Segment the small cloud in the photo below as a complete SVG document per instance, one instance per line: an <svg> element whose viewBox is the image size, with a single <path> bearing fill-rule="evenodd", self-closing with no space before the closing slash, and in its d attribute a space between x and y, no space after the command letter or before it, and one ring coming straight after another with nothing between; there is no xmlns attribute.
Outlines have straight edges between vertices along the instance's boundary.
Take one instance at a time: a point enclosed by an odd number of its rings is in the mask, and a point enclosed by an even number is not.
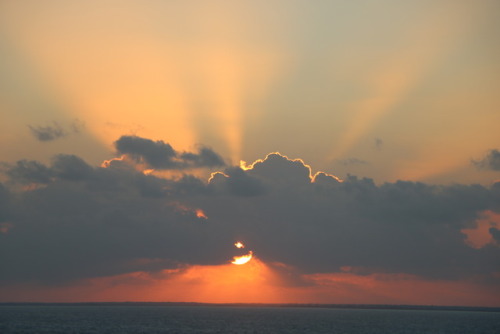
<svg viewBox="0 0 500 334"><path fill-rule="evenodd" d="M344 166L363 165L365 165L370 164L367 161L356 158L347 158L349 159L338 160L336 161L340 164Z"/></svg>
<svg viewBox="0 0 500 334"><path fill-rule="evenodd" d="M485 169L489 170L500 171L500 151L496 149L491 149L483 158L479 160L473 160L471 161L473 165L474 165L479 169Z"/></svg>
<svg viewBox="0 0 500 334"><path fill-rule="evenodd" d="M378 138L374 138L374 148L378 150L381 150L383 147L384 143L382 139Z"/></svg>
<svg viewBox="0 0 500 334"><path fill-rule="evenodd" d="M85 123L82 121L78 119L75 119L70 125L71 130L76 134L80 133L85 127Z"/></svg>
<svg viewBox="0 0 500 334"><path fill-rule="evenodd" d="M47 142L62 138L67 136L72 133L76 134L81 132L85 125L83 121L76 119L66 128L65 128L55 121L51 125L43 126L36 126L28 125L29 128L33 136L38 140L42 142Z"/></svg>
<svg viewBox="0 0 500 334"><path fill-rule="evenodd" d="M146 164L149 168L164 170L197 168L223 166L225 165L224 161L221 156L208 147L200 146L197 153L189 152L184 152L180 153L173 148L169 143L166 143L161 140L155 141L137 136L126 135L121 137L114 143L118 154L125 155L129 157L138 163Z"/></svg>
<svg viewBox="0 0 500 334"><path fill-rule="evenodd" d="M37 140L45 142L55 140L59 138L65 137L67 134L65 130L56 122L53 122L53 125L43 126L28 126L31 132Z"/></svg>

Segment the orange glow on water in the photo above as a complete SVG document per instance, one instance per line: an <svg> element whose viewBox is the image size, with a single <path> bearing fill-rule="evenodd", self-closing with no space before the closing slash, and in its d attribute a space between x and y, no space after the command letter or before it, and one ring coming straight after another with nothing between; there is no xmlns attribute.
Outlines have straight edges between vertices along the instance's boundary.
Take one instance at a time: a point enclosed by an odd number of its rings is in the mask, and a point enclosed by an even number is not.
<svg viewBox="0 0 500 334"><path fill-rule="evenodd" d="M251 260L253 256L253 252L251 250L248 254L241 256L237 256L233 257L233 261L231 263L238 265L242 265L247 263Z"/></svg>

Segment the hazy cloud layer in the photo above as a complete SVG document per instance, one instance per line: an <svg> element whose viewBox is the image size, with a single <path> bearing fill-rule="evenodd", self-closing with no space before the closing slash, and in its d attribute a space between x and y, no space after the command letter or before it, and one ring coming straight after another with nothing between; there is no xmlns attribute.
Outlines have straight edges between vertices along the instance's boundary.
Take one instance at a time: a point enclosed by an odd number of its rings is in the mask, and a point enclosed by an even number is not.
<svg viewBox="0 0 500 334"><path fill-rule="evenodd" d="M336 161L340 164L344 166L361 165L366 165L369 163L366 161L361 159L355 158L347 158L349 159L338 160Z"/></svg>
<svg viewBox="0 0 500 334"><path fill-rule="evenodd" d="M494 280L500 254L497 229L489 229L495 241L477 250L467 245L462 229L474 227L476 219L486 210L500 212L500 182L488 187L477 185L438 186L404 181L376 185L371 179L350 177L342 182L330 175L322 173L312 176L309 168L300 160L291 160L279 154L271 154L248 170L231 167L213 175L209 182L190 175L174 179L167 179L141 173L125 163L110 164L107 168L90 166L79 157L72 155L57 155L49 166L33 161L18 161L5 171L8 181L0 187L0 223L8 223L9 230L0 234L0 280L6 282L38 281L53 284L72 280L138 271L153 271L193 264L225 264L233 257L235 240L241 240L263 261L285 263L304 273L338 272L349 268L359 274L378 272L413 274L428 278L476 278ZM183 170L188 166L210 166L218 155L212 151L193 153L177 153L169 144L137 137L123 136L116 142L117 150L158 168ZM197 216L197 209L202 209L209 219Z"/></svg>
<svg viewBox="0 0 500 334"><path fill-rule="evenodd" d="M33 136L38 140L44 142L52 141L61 138L65 137L72 133L79 133L84 125L81 121L75 119L66 129L58 123L54 121L52 125L42 126L35 126L29 125L28 127Z"/></svg>
<svg viewBox="0 0 500 334"><path fill-rule="evenodd" d="M487 169L496 171L500 171L500 151L496 149L492 149L487 153L485 157L479 160L472 160L472 163L477 167L483 169Z"/></svg>
<svg viewBox="0 0 500 334"><path fill-rule="evenodd" d="M171 145L160 140L156 141L136 136L123 136L115 142L117 153L127 155L139 163L143 163L150 167L156 169L180 169L224 166L225 164L222 157L209 148L201 146L197 153L187 152L178 152L173 149Z"/></svg>

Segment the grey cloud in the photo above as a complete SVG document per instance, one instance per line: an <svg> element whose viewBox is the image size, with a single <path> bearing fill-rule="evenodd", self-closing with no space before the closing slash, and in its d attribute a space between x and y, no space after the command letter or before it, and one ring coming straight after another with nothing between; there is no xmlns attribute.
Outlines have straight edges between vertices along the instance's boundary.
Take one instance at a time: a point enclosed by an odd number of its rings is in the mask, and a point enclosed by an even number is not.
<svg viewBox="0 0 500 334"><path fill-rule="evenodd" d="M60 125L56 122L55 121L53 125L43 126L29 126L30 131L34 135L37 140L42 141L50 141L66 136L67 134Z"/></svg>
<svg viewBox="0 0 500 334"><path fill-rule="evenodd" d="M182 201L182 195L170 196L177 182L144 175L132 169L91 167L75 156L57 156L52 167L43 166L52 175L45 187L6 196L0 196L0 208L7 207L13 227L0 241L0 281L12 282L33 280L51 284L90 277L110 275L137 270L157 270L158 262L153 266L147 261L141 266L136 259L159 259L163 268L176 267L185 263L219 263L225 260L221 255L227 256L232 241L229 237L217 247L218 243L210 239L224 240L224 232L209 229L205 220L198 218L193 210L181 211L167 204ZM217 246L209 251L202 248L205 242ZM202 252L211 256L199 255L200 247ZM217 248L225 251L217 255Z"/></svg>
<svg viewBox="0 0 500 334"><path fill-rule="evenodd" d="M0 184L0 223L7 222L10 218L10 198L11 196L8 189L1 183Z"/></svg>
<svg viewBox="0 0 500 334"><path fill-rule="evenodd" d="M40 126L36 126L28 125L28 127L33 136L38 140L44 142L52 141L61 138L65 137L72 133L79 133L84 126L84 123L78 120L74 120L68 127L68 129L66 129L57 122L54 121L52 125Z"/></svg>
<svg viewBox="0 0 500 334"><path fill-rule="evenodd" d="M495 241L500 242L500 229L499 229L495 227L491 227L489 230L489 232L492 236Z"/></svg>
<svg viewBox="0 0 500 334"><path fill-rule="evenodd" d="M209 148L205 147L200 147L199 152L195 153L187 152L179 153L173 149L171 145L160 140L156 141L136 136L122 136L114 143L118 154L124 154L129 156L139 163L146 163L150 168L161 169L181 169L207 167L225 166L222 157Z"/></svg>
<svg viewBox="0 0 500 334"><path fill-rule="evenodd" d="M234 254L233 242L242 240L256 256L269 263L284 263L295 268L296 272L339 272L344 265L359 268L360 272L388 272L413 274L429 278L458 278L491 277L496 270L500 247L491 244L479 249L468 247L461 229L475 227L475 220L486 210L500 212L500 183L487 187L476 185L439 186L415 182L402 181L377 185L370 179L350 176L342 182L328 174L318 173L312 181L310 169L299 160L291 160L278 154L271 154L248 170L233 166L213 175L210 183L188 174L180 178L167 179L141 173L118 164L108 168L92 167L76 156L60 155L54 158L51 166L25 161L18 163L17 173L7 172L10 178L42 181L46 185L33 190L16 192L0 186L0 207L13 227L6 233L0 235L0 281L19 282L33 280L52 284L57 282L137 271L152 271L191 264L226 264ZM202 209L209 219L198 219L195 209ZM490 233L497 239L498 230L491 228Z"/></svg>
<svg viewBox="0 0 500 334"><path fill-rule="evenodd" d="M87 177L92 172L92 168L80 158L74 155L69 155L61 154L56 156L52 160L52 165L49 167L37 161L27 160L21 160L12 165L8 165L5 172L8 177L9 175L10 180L16 183L27 184L49 184L53 178L57 177L62 179L77 180Z"/></svg>
<svg viewBox="0 0 500 334"><path fill-rule="evenodd" d="M195 167L211 167L224 166L225 164L221 156L216 153L210 149L206 147L200 147L200 148L198 153L185 152L180 155L180 159L183 160L189 164L191 164Z"/></svg>
<svg viewBox="0 0 500 334"><path fill-rule="evenodd" d="M225 170L224 173L218 173L213 176L210 185L212 190L216 192L227 192L233 195L240 196L255 196L263 194L266 190L263 182L257 178L244 171L239 167L230 167Z"/></svg>
<svg viewBox="0 0 500 334"><path fill-rule="evenodd" d="M37 183L40 184L46 184L50 182L52 175L52 171L47 167L41 163L36 161L28 160L19 160L15 165L7 167L6 173L12 181L23 184Z"/></svg>
<svg viewBox="0 0 500 334"><path fill-rule="evenodd" d="M155 141L148 139L135 136L121 136L115 143L116 150L120 154L127 154L139 162L142 160L150 166L154 168L165 169L172 169L177 168L177 163L172 160L176 157L176 153L170 144L159 141Z"/></svg>
<svg viewBox="0 0 500 334"><path fill-rule="evenodd" d="M271 155L263 162L255 165L253 170L246 171L249 175L258 176L267 189L259 196L244 199L236 197L226 199L228 207L240 207L238 212L224 212L229 222L235 222L227 228L248 232L249 240L266 260L291 264L310 272L335 271L344 266L362 267L385 272L402 272L431 277L456 277L479 272L485 273L494 269L494 256L499 255L499 249L488 247L478 250L467 247L462 229L473 227L480 212L486 210L500 211L500 195L495 184L490 188L474 185L435 186L422 183L399 181L378 186L370 179L351 176L342 182L324 173L317 175L312 184L307 166L276 155Z"/></svg>
<svg viewBox="0 0 500 334"><path fill-rule="evenodd" d="M298 186L304 186L310 184L310 169L299 160L291 160L277 153L272 153L267 156L265 160L254 164L253 169L246 171L250 175L256 177L267 183L277 186L291 185Z"/></svg>
<svg viewBox="0 0 500 334"><path fill-rule="evenodd" d="M483 169L487 169L496 171L500 171L500 151L496 149L491 149L483 158L479 160L472 160L472 163L478 168Z"/></svg>
<svg viewBox="0 0 500 334"><path fill-rule="evenodd" d="M184 196L198 195L201 194L207 195L210 191L210 190L206 183L202 180L192 175L184 175L180 179L170 183L170 188L175 195Z"/></svg>
<svg viewBox="0 0 500 334"><path fill-rule="evenodd" d="M92 167L80 158L74 155L70 155L60 154L53 158L52 166L52 170L55 175L63 179L76 180L84 179L85 178L92 173Z"/></svg>

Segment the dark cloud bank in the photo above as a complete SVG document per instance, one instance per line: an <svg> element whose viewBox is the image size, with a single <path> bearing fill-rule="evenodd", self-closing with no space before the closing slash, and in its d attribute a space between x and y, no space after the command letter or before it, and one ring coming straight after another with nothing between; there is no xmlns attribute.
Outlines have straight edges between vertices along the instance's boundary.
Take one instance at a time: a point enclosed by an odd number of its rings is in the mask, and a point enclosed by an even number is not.
<svg viewBox="0 0 500 334"><path fill-rule="evenodd" d="M460 229L473 227L481 212L488 210L500 213L500 182L488 187L477 185L439 186L402 181L377 185L370 179L349 177L341 183L334 177L320 172L311 183L310 170L299 160L290 160L278 154L272 154L249 170L229 166L221 173L214 174L209 182L187 174L182 177L169 179L141 173L123 161L117 161L106 168L90 166L79 157L72 155L57 155L48 167L36 161L20 161L4 170L9 179L0 188L0 224L8 224L9 230L0 234L0 281L7 283L31 281L54 284L85 278L118 274L141 270L150 272L192 264L226 264L233 254L235 240L243 241L265 262L281 262L295 267L301 272L339 272L345 265L356 269L359 274L374 272L414 274L426 278L495 280L494 272L499 270L500 247L495 243L476 249L468 246ZM175 169L204 168L224 164L219 155L207 148L200 148L198 153L177 152L167 143L125 135L115 142L117 153L129 155L133 161L159 169ZM209 219L198 218L194 209L202 209ZM489 231L498 242L498 229L492 227Z"/></svg>

